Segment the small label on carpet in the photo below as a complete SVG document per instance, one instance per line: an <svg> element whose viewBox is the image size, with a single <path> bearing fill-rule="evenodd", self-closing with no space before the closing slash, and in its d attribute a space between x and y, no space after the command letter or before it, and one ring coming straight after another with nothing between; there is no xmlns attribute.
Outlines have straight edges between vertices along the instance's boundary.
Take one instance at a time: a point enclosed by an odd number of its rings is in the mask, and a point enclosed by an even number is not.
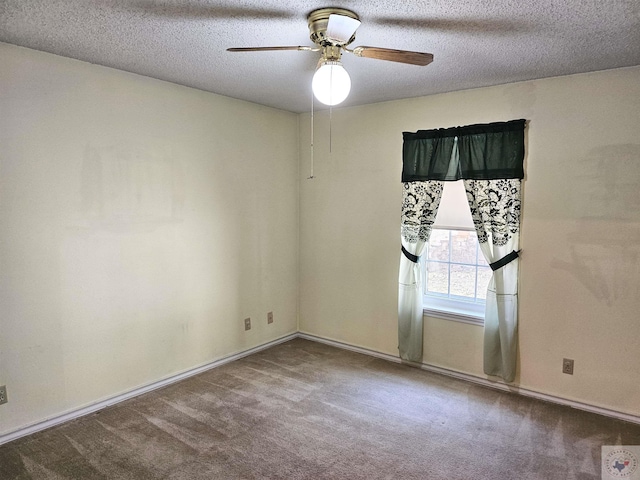
<svg viewBox="0 0 640 480"><path fill-rule="evenodd" d="M625 445L619 445L615 446L602 446L602 480L622 479L633 480L640 480L640 445L627 446Z"/></svg>

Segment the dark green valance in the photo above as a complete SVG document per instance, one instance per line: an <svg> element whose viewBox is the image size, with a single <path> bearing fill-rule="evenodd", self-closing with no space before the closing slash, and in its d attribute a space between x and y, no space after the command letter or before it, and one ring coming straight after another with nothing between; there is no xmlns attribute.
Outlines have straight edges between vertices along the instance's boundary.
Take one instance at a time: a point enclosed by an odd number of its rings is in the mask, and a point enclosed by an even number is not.
<svg viewBox="0 0 640 480"><path fill-rule="evenodd" d="M431 130L421 130L414 133L404 132L402 182L433 180L455 181L461 179L481 179L524 178L524 137L525 119Z"/></svg>

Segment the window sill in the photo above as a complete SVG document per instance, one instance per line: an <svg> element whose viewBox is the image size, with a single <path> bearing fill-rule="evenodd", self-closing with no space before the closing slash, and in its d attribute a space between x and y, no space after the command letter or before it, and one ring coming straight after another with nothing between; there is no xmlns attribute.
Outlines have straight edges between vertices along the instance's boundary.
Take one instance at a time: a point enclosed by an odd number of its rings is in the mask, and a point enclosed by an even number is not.
<svg viewBox="0 0 640 480"><path fill-rule="evenodd" d="M475 314L459 311L446 311L429 308L425 308L423 311L423 315L436 318L464 323L479 326L484 326L484 316L479 316Z"/></svg>

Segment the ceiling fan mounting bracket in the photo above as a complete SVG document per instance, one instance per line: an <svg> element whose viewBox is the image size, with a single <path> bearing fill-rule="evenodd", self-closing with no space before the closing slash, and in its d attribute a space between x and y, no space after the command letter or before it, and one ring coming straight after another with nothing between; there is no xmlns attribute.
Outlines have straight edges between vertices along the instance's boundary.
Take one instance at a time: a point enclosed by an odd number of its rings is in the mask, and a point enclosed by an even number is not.
<svg viewBox="0 0 640 480"><path fill-rule="evenodd" d="M346 42L337 43L328 39L326 33L330 15L334 14L351 18L359 21L359 17L356 13L346 9L329 7L331 8L323 8L312 11L308 16L308 25L310 33L310 38L314 43L323 47L336 46L343 46L348 45L355 40L355 34Z"/></svg>

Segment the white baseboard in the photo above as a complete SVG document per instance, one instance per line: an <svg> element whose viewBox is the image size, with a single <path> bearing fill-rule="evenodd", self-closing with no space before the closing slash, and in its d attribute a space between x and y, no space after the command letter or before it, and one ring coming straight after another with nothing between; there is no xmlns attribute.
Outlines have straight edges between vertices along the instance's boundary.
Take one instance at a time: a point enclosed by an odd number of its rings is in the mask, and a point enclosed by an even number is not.
<svg viewBox="0 0 640 480"><path fill-rule="evenodd" d="M0 445L54 426L92 413L118 403L172 384L206 371L223 365L293 339L300 338L367 355L396 363L407 364L424 370L478 384L487 387L510 392L606 416L633 423L640 424L640 416L633 415L559 397L520 387L516 387L500 382L457 371L423 363L414 363L404 362L397 356L384 353L305 333L300 332L290 334L266 343L219 359L160 380L105 399L80 408L71 410L36 423L5 434L0 435Z"/></svg>
<svg viewBox="0 0 640 480"><path fill-rule="evenodd" d="M317 342L371 356L393 362L405 364L435 373L459 379L487 387L517 394L571 407L577 409L633 423L640 424L640 416L625 413L544 393L529 389L510 385L500 381L495 381L469 374L424 363L404 362L397 356L384 353L305 333L298 333L298 337Z"/></svg>
<svg viewBox="0 0 640 480"><path fill-rule="evenodd" d="M255 347L229 355L208 363L131 390L88 405L80 408L71 410L47 419L5 434L0 435L0 445L54 426L92 413L121 402L169 385L220 366L293 339L298 337L297 332L288 335Z"/></svg>

